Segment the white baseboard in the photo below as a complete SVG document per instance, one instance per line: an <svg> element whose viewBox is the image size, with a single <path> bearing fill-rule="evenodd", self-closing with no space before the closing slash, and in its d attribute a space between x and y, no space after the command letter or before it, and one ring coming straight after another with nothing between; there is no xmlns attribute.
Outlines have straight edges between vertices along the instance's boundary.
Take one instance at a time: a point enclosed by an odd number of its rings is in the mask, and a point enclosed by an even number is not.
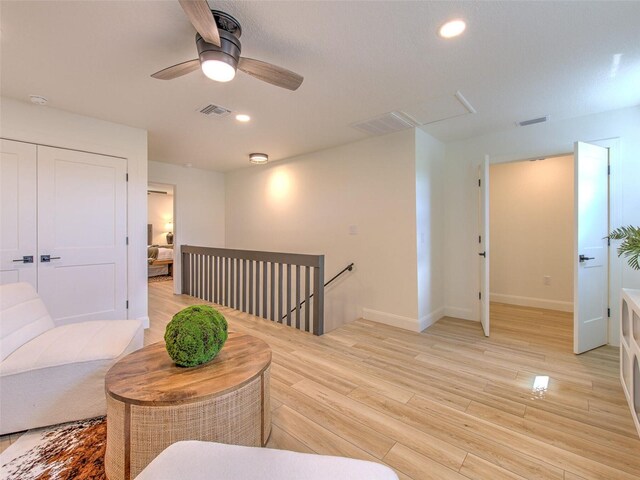
<svg viewBox="0 0 640 480"><path fill-rule="evenodd" d="M361 311L363 312L362 317L368 320L404 329L416 332L420 332L420 324L418 320L413 318L398 315L365 308Z"/></svg>
<svg viewBox="0 0 640 480"><path fill-rule="evenodd" d="M150 328L150 320L148 316L144 316L142 317L138 317L137 320L141 321L143 324L143 328L146 329Z"/></svg>
<svg viewBox="0 0 640 480"><path fill-rule="evenodd" d="M455 307L444 307L444 315L448 317L473 321L479 321L479 319L472 309L467 309Z"/></svg>
<svg viewBox="0 0 640 480"><path fill-rule="evenodd" d="M444 307L440 307L429 314L419 319L419 326L421 332L435 323L445 315L445 311Z"/></svg>
<svg viewBox="0 0 640 480"><path fill-rule="evenodd" d="M573 312L573 303L571 302L542 299L531 297L516 296L503 294L491 293L490 296L490 301L495 302L521 306L548 309L566 312Z"/></svg>
<svg viewBox="0 0 640 480"><path fill-rule="evenodd" d="M432 325L444 316L444 308L440 308L435 310L429 314L419 319L420 320L412 318L375 310L364 308L362 310L362 317L368 320L416 332L420 332Z"/></svg>

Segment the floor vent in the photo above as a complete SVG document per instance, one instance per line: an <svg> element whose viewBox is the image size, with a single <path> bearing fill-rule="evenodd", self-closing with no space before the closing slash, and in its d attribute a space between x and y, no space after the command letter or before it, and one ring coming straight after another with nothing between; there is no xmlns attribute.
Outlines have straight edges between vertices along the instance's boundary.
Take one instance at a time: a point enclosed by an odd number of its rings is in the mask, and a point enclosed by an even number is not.
<svg viewBox="0 0 640 480"><path fill-rule="evenodd" d="M399 131L415 127L419 125L413 118L402 112L394 111L367 121L350 125L354 128L366 133L373 135L381 135Z"/></svg>
<svg viewBox="0 0 640 480"><path fill-rule="evenodd" d="M231 112L231 110L225 108L217 105L212 104L208 104L198 109L200 113L206 116L214 116L223 117L229 115Z"/></svg>

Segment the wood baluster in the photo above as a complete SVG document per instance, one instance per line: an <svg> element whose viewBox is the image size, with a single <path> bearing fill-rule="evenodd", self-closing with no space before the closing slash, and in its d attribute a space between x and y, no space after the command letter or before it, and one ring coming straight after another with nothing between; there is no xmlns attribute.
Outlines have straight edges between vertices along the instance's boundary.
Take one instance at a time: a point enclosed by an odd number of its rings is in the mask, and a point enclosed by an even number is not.
<svg viewBox="0 0 640 480"><path fill-rule="evenodd" d="M287 264L287 288L286 299L287 303L286 318L286 324L291 327L291 312L292 308L291 301L291 264Z"/></svg>
<svg viewBox="0 0 640 480"><path fill-rule="evenodd" d="M254 291L254 284L253 286L254 278L254 263L251 259L248 262L249 277L248 275L248 313L253 315L254 297L253 299Z"/></svg>
<svg viewBox="0 0 640 480"><path fill-rule="evenodd" d="M261 288L260 290L261 272L261 262L257 261L255 263L256 268L255 281L255 315L260 317L260 309L261 305L260 300L260 294Z"/></svg>
<svg viewBox="0 0 640 480"><path fill-rule="evenodd" d="M270 316L270 320L275 321L275 294L276 290L275 273L275 266L274 262L270 262Z"/></svg>
<svg viewBox="0 0 640 480"><path fill-rule="evenodd" d="M324 330L324 256L319 256L319 266L314 269L314 290L313 313L313 331L314 335L322 335Z"/></svg>
<svg viewBox="0 0 640 480"><path fill-rule="evenodd" d="M262 318L268 318L267 307L267 300L268 298L267 293L268 289L267 278L268 278L267 274L268 262L262 262L263 276L262 281L263 285L262 296Z"/></svg>
<svg viewBox="0 0 640 480"><path fill-rule="evenodd" d="M300 277L300 266L297 264L295 269L296 275L295 293L296 303L296 328L300 330L300 284L301 286Z"/></svg>
<svg viewBox="0 0 640 480"><path fill-rule="evenodd" d="M224 304L225 306L229 306L229 291L230 279L231 277L229 271L230 264L229 259L227 256L226 258L224 258L225 269L224 284Z"/></svg>
<svg viewBox="0 0 640 480"><path fill-rule="evenodd" d="M282 324L283 318L283 309L284 311L283 304L283 264L278 263L278 311L277 322Z"/></svg>
<svg viewBox="0 0 640 480"><path fill-rule="evenodd" d="M234 296L235 290L235 259L231 257L230 262L231 269L230 272L230 300L228 306L234 308L235 308L235 294Z"/></svg>
<svg viewBox="0 0 640 480"><path fill-rule="evenodd" d="M310 312L311 308L310 301L310 267L305 265L305 326L305 331L308 332L310 331Z"/></svg>

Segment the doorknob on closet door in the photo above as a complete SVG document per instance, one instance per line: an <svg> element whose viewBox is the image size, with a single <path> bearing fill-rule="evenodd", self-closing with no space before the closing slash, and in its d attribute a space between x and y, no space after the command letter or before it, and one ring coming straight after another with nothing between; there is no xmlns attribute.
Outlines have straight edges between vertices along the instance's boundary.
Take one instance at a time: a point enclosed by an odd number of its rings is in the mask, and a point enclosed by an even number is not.
<svg viewBox="0 0 640 480"><path fill-rule="evenodd" d="M594 257L588 257L582 254L580 254L579 257L579 262L583 262L587 260L592 260L596 258Z"/></svg>
<svg viewBox="0 0 640 480"><path fill-rule="evenodd" d="M33 263L33 256L24 256L20 259L15 259L11 261L16 262L21 262L26 264L29 263Z"/></svg>
<svg viewBox="0 0 640 480"><path fill-rule="evenodd" d="M486 258L486 251L484 252L478 253L478 255Z"/></svg>
<svg viewBox="0 0 640 480"><path fill-rule="evenodd" d="M40 261L43 263L47 263L51 261L52 260L61 259L61 257L52 257L49 255L41 255L40 257Z"/></svg>

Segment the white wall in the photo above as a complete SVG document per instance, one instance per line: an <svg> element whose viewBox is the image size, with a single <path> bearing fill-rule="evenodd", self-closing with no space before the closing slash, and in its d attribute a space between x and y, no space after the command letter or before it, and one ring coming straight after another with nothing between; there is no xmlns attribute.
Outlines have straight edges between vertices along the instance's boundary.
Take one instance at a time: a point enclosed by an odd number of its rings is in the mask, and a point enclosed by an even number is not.
<svg viewBox="0 0 640 480"><path fill-rule="evenodd" d="M173 221L174 210L173 203L173 195L156 194L152 193L147 196L148 204L148 213L147 222L152 225L152 244L157 245L163 245L167 243L166 238L167 233L166 224Z"/></svg>
<svg viewBox="0 0 640 480"><path fill-rule="evenodd" d="M325 293L325 325L327 331L361 316L415 330L419 329L416 264L415 135L412 129L381 137L377 137L263 166L253 166L226 174L226 247L232 248L317 254L325 254L325 278L328 279L351 262L355 262L355 269L330 286ZM350 227L357 229L357 235L350 234Z"/></svg>
<svg viewBox="0 0 640 480"><path fill-rule="evenodd" d="M416 227L418 298L418 315L421 330L432 324L444 315L444 284L443 243L444 239L443 230L445 213L443 180L445 165L445 148L443 144L421 130L416 128L416 167L415 171L416 183Z"/></svg>
<svg viewBox="0 0 640 480"><path fill-rule="evenodd" d="M225 247L225 182L223 174L211 171L194 168L188 168L172 164L149 161L149 182L169 184L174 186L174 269L174 291L179 294L181 290L181 262L179 245L190 245L214 247Z"/></svg>
<svg viewBox="0 0 640 480"><path fill-rule="evenodd" d="M49 107L41 107L12 99L1 97L0 136L10 139L64 148L81 150L126 158L129 177L128 188L128 231L129 239L128 262L128 283L129 317L141 319L148 325L147 300L147 274L146 255L147 229L146 225L147 209L147 131L71 113Z"/></svg>
<svg viewBox="0 0 640 480"><path fill-rule="evenodd" d="M570 156L549 157L541 161L526 161L495 164L490 166L490 277L491 301L572 312L573 308L574 178L574 157ZM545 276L549 277L547 285L544 281Z"/></svg>
<svg viewBox="0 0 640 480"><path fill-rule="evenodd" d="M497 163L572 152L574 142L578 140L592 142L603 140L612 147L611 204L611 225L640 224L640 171L638 161L640 154L640 107L629 108L571 119L553 121L528 127L521 127L447 144L446 149L447 168L446 177L446 194L447 214L445 220L445 285L446 314L474 320L478 320L478 306L477 293L479 287L477 245L478 205L477 190L477 167L486 152L491 155L492 163ZM621 287L640 288L640 273L630 269L622 259L618 259L612 247L610 257L610 303L612 310L609 335L610 344L619 345L619 296Z"/></svg>

